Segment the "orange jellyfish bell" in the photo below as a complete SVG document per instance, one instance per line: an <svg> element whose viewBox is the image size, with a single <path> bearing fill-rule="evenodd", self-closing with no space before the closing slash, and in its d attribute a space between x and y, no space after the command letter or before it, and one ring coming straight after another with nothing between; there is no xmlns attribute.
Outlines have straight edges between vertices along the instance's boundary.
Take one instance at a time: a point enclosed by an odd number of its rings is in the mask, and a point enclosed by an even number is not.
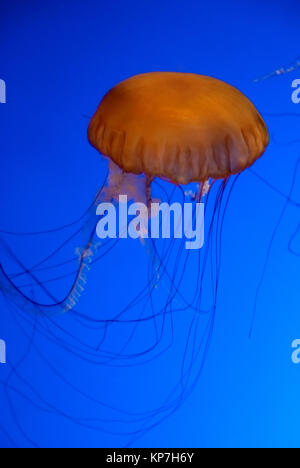
<svg viewBox="0 0 300 468"><path fill-rule="evenodd" d="M89 141L101 153L107 156L126 173L137 174L145 174L148 178L159 177L167 179L176 184L186 184L190 182L203 182L211 178L222 179L242 171L253 164L265 151L269 140L267 128L262 118L255 107L247 97L234 87L217 79L196 74L168 72L155 72L135 76L124 81L112 88L104 97L90 123L88 133Z"/></svg>

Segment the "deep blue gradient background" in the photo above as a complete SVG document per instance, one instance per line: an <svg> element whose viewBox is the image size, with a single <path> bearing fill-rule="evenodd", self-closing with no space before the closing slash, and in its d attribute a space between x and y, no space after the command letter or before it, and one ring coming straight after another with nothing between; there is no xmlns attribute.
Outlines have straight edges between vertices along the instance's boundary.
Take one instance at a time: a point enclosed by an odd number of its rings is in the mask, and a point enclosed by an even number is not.
<svg viewBox="0 0 300 468"><path fill-rule="evenodd" d="M291 100L291 80L300 77L300 71L258 83L254 79L290 62L300 54L299 2L259 0L245 1L125 1L105 2L93 0L21 1L1 2L0 37L1 50L0 77L7 82L7 104L0 106L1 150L0 190L1 206L1 229L20 232L39 231L73 222L88 206L106 174L106 164L88 144L86 134L88 122L103 94L116 83L136 73L166 70L201 73L218 77L236 86L251 98L265 118L271 134L271 143L265 155L255 166L255 171L283 193L288 194L300 152L298 107ZM299 258L288 251L288 242L298 226L299 208L289 205L276 233L259 297L252 338L248 337L254 308L255 296L273 232L286 200L247 171L238 181L227 214L223 236L223 259L215 327L203 372L193 393L177 412L133 442L133 446L156 447L300 447L298 424L299 416L300 367L291 363L291 342L300 336ZM170 391L169 382L177 372L182 347L177 333L168 357L154 360L144 372L142 367L116 370L86 363L51 343L28 322L13 312L6 302L1 300L0 337L7 342L8 364L0 366L0 446L55 446L114 447L126 445L130 438L116 436L77 424L60 414L42 410L43 403L38 395L77 418L109 418L109 412L65 386L53 370L57 370L78 388L85 388L96 398L126 409L136 404L140 412L152 408L157 399L162 401ZM108 259L93 272L80 307L91 316L107 316L110 308L116 310L135 294L148 263L142 245L128 243L123 250L112 250ZM42 258L64 238L64 232L46 238L4 236L12 250L29 266ZM97 340L85 329L77 331L82 340L96 346ZM109 425L113 433L123 430L125 425L116 422ZM299 176L293 194L293 199L300 201ZM67 318L63 317L56 322L63 328L68 326ZM20 379L20 375L32 384L31 391ZM296 236L293 247L299 250L300 242ZM17 376L11 369L18 364ZM52 366L52 370L42 358L46 358ZM30 400L21 396L30 392Z"/></svg>

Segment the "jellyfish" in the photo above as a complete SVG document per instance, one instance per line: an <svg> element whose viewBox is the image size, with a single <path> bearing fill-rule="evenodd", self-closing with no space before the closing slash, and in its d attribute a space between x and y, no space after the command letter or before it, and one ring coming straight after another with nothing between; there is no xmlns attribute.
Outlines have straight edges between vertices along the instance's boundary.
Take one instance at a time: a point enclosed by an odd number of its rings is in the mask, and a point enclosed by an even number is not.
<svg viewBox="0 0 300 468"><path fill-rule="evenodd" d="M187 73L155 72L135 76L119 84L107 93L101 102L89 125L88 134L90 143L102 154L110 158L110 184L109 191L114 197L118 192L123 193L125 189L132 191L133 175L144 174L146 178L145 185L145 197L151 197L151 181L157 177L165 179L176 185L183 185L192 182L200 182L202 191L204 183L210 180L226 179L232 175L240 173L254 163L264 152L268 144L268 131L262 118L252 103L237 89L215 78Z"/></svg>
<svg viewBox="0 0 300 468"><path fill-rule="evenodd" d="M254 164L264 153L270 140L265 122L251 101L236 88L215 78L190 73L152 72L131 77L112 88L103 98L89 124L88 141L108 161L109 171L100 190L86 213L70 227L80 224L74 233L61 246L38 263L29 267L22 263L1 236L1 246L18 269L14 274L8 274L1 261L0 268L0 282L2 294L16 313L17 308L45 336L56 343L61 342L64 351L81 360L85 359L104 369L108 367L129 369L150 363L171 351L176 334L175 318L179 318L183 352L179 364L179 377L164 398L154 408L140 412L98 402L103 410L113 409L115 419L127 425L122 433L127 439L126 444L131 444L142 434L159 424L177 410L193 391L201 375L214 328L221 268L222 232L231 195L239 175ZM148 258L149 267L145 284L140 286L138 273L130 269L132 261L128 261L128 278L139 284L139 288L120 310L100 311L95 317L79 309L89 273L106 258L115 247L119 239L108 239L101 243L95 234L98 221L97 208L102 201L118 204L119 197L124 195L134 201L150 206L157 200L166 199L170 204L173 198L184 204L187 199L195 204L205 203L205 219L207 234L204 248L194 252L185 250L181 239L152 239L150 234L139 247ZM75 267L71 286L61 300L49 286L56 277L45 280L39 278L45 270L51 273L55 265L47 266L49 261L70 242L79 234L85 238L82 245L76 247ZM96 348L64 328L59 321L62 314L76 321L76 333L81 326L100 335ZM106 432L111 426L111 419L107 416L99 419L73 416L60 408L58 416L70 419L76 424ZM42 302L28 293L33 286L40 289L48 301ZM80 389L79 394L95 403L97 398ZM42 399L44 411L54 411L54 407ZM73 264L74 258L57 265ZM115 332L123 326L122 338ZM18 281L25 279L27 284L18 285ZM119 268L113 265L115 278ZM61 374L60 379L66 384L66 378ZM145 340L145 329L150 337Z"/></svg>
<svg viewBox="0 0 300 468"><path fill-rule="evenodd" d="M89 125L88 136L89 142L105 157L109 158L109 174L91 206L82 218L87 219L79 232L84 231L87 238L84 246L76 249L79 259L79 266L72 286L63 300L58 300L44 289L53 303L47 306L30 300L29 303L51 310L56 307L66 312L76 305L94 254L98 251L100 243L95 240L96 222L95 206L102 201L118 201L118 196L126 194L129 199L145 202L150 206L152 199L151 185L159 180L167 181L180 190L182 186L191 183L198 183L198 192L195 200L200 201L209 194L211 188L217 181L221 181L221 191L225 188L231 176L239 174L254 164L264 153L269 141L267 127L262 117L249 99L233 86L212 77L188 73L152 72L131 77L111 89L103 98ZM2 273L2 291L10 291L15 298L20 297L20 292L0 265ZM37 282L33 270L43 265L48 258L28 270L15 258L16 264ZM11 257L15 257L2 238L2 243ZM28 296L21 294L22 304L27 304ZM182 191L183 198L192 191Z"/></svg>

